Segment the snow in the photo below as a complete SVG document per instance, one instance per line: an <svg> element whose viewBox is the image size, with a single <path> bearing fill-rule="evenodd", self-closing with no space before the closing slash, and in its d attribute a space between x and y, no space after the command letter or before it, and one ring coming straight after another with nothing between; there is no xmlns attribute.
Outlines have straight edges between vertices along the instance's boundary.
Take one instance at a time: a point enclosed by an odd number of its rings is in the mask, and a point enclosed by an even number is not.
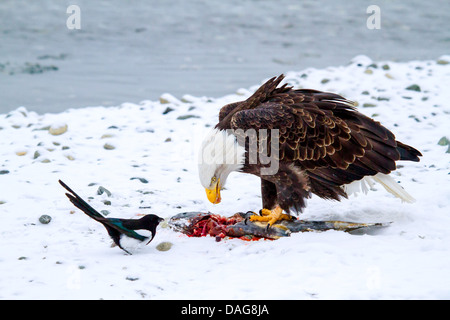
<svg viewBox="0 0 450 320"><path fill-rule="evenodd" d="M235 173L231 174L220 205L210 205L199 181L197 169L197 154L203 137L217 121L218 111L222 105L247 98L260 84L220 98L185 96L179 100L168 93L159 101L143 101L139 104L126 103L115 107L86 107L55 114L38 114L21 107L7 114L0 115L0 218L0 299L450 299L450 152L436 142L444 136L450 137L450 63L450 55L435 60L398 63L389 61L375 62L364 56L357 56L346 66L286 72L286 81L295 86L335 92L357 102L361 112L381 122L395 133L398 140L415 147L424 153L420 163L403 162L392 175L417 201L413 204L405 204L378 186L371 192L338 202L327 201L314 197L309 200L302 219L366 222L393 222L389 227L355 235L338 231L299 233L274 241L265 240L249 242L233 239L217 242L211 237L191 238L160 225L154 241L131 256L116 248L110 248L111 241L104 228L77 209L69 202L57 180L61 179L98 210L109 210L109 217L138 218L137 214L153 213L165 218L187 211L209 211L228 216L240 211L259 210L261 203L258 177ZM49 128L66 126L68 131L58 135L49 134ZM173 244L169 251L158 251L155 246L166 241ZM43 213L52 216L50 224L42 224L38 220ZM96 194L100 185L112 193ZM420 91L405 89L414 84L420 86Z"/></svg>

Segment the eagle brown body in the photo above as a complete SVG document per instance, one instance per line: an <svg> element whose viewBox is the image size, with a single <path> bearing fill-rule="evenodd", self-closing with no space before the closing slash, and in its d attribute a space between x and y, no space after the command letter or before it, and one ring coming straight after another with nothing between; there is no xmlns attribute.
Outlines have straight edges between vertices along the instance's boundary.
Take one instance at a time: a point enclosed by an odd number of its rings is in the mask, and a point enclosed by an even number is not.
<svg viewBox="0 0 450 320"><path fill-rule="evenodd" d="M307 89L294 89L286 85L278 86L285 76L281 75L266 82L247 100L226 105L221 108L216 129L222 130L231 129L238 135L235 130L268 129L268 145L270 145L270 129L278 129L279 135L278 155L279 167L277 173L269 175L261 175L261 169L264 165L259 162L250 165L247 151L245 162L240 171L256 175L261 177L261 185L263 208L272 209L277 205L288 213L292 211L299 212L305 207L305 200L313 193L322 198L339 200L347 195L342 186L369 176L373 176L379 173L388 174L396 169L396 161L401 160L419 161L420 152L415 149L396 140L394 134L379 123L357 111L351 102L336 94Z"/></svg>

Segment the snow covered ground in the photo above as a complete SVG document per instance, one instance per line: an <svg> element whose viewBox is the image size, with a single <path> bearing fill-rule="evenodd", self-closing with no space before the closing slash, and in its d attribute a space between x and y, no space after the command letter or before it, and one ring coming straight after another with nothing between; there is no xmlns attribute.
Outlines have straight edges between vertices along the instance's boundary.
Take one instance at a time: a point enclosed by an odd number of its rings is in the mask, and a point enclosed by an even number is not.
<svg viewBox="0 0 450 320"><path fill-rule="evenodd" d="M154 241L132 256L110 246L111 241L104 228L77 209L67 199L57 179L63 180L98 210L109 210L109 217L134 217L138 214L153 213L166 218L185 211L208 211L229 216L239 211L260 210L260 187L257 177L232 173L222 194L222 204L214 206L209 203L199 182L197 171L197 151L203 136L217 121L218 110L226 103L244 99L260 85L220 98L184 96L181 101L165 93L159 101L143 101L139 104L125 103L116 107L90 107L68 110L58 114L38 114L21 107L7 114L0 115L0 299L417 299L450 299L450 146L437 144L442 137L450 138L450 55L431 61L413 61L406 63L376 62L359 55L349 65L286 73L286 81L295 86L335 92L359 103L359 110L381 122L395 133L398 140L417 148L424 154L420 163L402 162L393 176L418 201L413 204L403 204L379 186L375 191L339 202L324 201L314 196L309 202L302 219L368 222L393 222L389 227L365 234L352 234L336 231L300 233L274 241L263 240L250 242L234 239L217 242L212 237L192 238L160 226ZM173 243L169 251L160 251L155 247L164 240ZM44 214L52 216L49 224L39 223L39 217ZM109 190L111 195L97 193L100 185ZM65 133L53 135L59 127Z"/></svg>

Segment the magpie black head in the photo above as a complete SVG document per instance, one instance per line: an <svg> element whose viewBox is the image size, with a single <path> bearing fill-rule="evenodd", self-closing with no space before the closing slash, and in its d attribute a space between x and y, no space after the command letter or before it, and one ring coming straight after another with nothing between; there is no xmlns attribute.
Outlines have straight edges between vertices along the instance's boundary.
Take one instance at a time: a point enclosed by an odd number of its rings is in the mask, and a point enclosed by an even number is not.
<svg viewBox="0 0 450 320"><path fill-rule="evenodd" d="M138 219L140 227L139 229L147 230L151 231L153 236L156 232L156 228L164 219L156 215L152 214L148 214L142 217L143 218Z"/></svg>
<svg viewBox="0 0 450 320"><path fill-rule="evenodd" d="M139 219L141 221L143 228L141 229L145 229L151 231L155 229L157 225L165 219L153 214L148 214Z"/></svg>

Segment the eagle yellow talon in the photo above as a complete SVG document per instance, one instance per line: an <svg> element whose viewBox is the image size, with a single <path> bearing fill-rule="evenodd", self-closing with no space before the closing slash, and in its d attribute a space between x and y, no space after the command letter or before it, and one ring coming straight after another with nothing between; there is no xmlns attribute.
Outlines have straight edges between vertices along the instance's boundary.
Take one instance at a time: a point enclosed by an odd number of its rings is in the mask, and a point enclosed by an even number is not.
<svg viewBox="0 0 450 320"><path fill-rule="evenodd" d="M281 207L277 206L272 210L264 209L263 208L260 212L261 216L255 215L253 215L249 217L250 221L268 222L267 228L268 227L270 227L278 221L283 220L290 220L293 218L289 215L285 214L282 213L282 211Z"/></svg>
<svg viewBox="0 0 450 320"><path fill-rule="evenodd" d="M259 213L260 213L261 216L265 216L270 215L272 211L268 209L263 209L265 208L261 209Z"/></svg>

